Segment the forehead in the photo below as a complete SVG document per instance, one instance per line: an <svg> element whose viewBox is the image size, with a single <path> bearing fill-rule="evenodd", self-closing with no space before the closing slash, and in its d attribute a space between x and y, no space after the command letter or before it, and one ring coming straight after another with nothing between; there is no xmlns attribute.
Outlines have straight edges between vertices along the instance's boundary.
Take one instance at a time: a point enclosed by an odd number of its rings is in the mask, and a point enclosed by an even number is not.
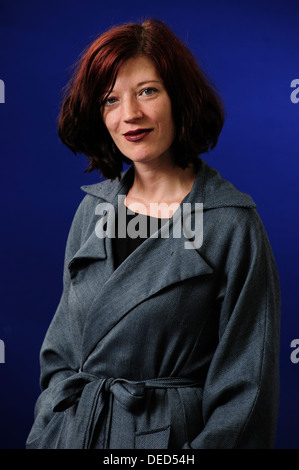
<svg viewBox="0 0 299 470"><path fill-rule="evenodd" d="M129 59L121 65L117 74L115 82L114 89L119 86L133 85L149 81L162 81L153 61L145 56L138 56Z"/></svg>

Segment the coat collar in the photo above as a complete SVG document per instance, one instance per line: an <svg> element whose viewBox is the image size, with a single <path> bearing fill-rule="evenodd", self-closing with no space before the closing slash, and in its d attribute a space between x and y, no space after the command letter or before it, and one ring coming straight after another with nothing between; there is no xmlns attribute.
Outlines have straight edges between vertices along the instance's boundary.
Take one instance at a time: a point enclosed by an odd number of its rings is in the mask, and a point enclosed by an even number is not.
<svg viewBox="0 0 299 470"><path fill-rule="evenodd" d="M207 164L203 159L199 158L200 163L191 192L184 198L183 203L203 202L203 210L225 207L240 207L255 208L256 205L250 196L240 191L230 182L222 178L219 172ZM110 203L115 203L117 196L127 193L133 181L134 173L133 167L130 167L123 173L120 181L116 180L112 181L108 180L95 184L82 186L82 190L88 194L92 195Z"/></svg>

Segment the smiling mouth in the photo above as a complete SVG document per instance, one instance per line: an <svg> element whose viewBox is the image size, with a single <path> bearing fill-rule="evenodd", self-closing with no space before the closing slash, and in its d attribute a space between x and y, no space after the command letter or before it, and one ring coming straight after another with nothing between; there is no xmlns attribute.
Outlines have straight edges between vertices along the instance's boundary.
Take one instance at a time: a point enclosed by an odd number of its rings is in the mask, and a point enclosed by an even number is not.
<svg viewBox="0 0 299 470"><path fill-rule="evenodd" d="M125 138L129 141L134 142L139 141L145 138L152 130L153 129L139 129L132 131L128 131L127 133L123 134Z"/></svg>

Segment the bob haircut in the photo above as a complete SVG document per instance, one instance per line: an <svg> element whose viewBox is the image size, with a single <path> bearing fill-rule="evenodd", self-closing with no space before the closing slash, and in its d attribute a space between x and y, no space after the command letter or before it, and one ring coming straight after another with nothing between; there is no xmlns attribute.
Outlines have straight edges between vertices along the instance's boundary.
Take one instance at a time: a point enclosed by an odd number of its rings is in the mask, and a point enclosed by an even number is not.
<svg viewBox="0 0 299 470"><path fill-rule="evenodd" d="M121 153L115 145L102 119L101 110L105 99L113 88L120 67L130 58L143 55L151 59L162 79L172 104L172 113L176 131L176 135L172 148L176 165L185 168L189 163L198 161L197 156L215 147L224 122L224 109L220 97L211 81L200 68L191 52L162 21L149 19L140 24L130 23L115 27L105 32L92 43L81 55L71 78L65 89L60 115L58 121L58 134L62 142L75 154L85 154L89 160L88 172L98 168L104 177L110 179L120 178L124 163L133 163Z"/></svg>

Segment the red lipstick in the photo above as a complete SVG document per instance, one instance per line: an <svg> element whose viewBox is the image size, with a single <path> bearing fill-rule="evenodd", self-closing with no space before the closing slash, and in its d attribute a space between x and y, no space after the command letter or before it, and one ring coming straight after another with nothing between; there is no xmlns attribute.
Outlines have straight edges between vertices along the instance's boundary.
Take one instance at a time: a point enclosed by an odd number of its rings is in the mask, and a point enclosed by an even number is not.
<svg viewBox="0 0 299 470"><path fill-rule="evenodd" d="M126 139L127 140L131 142L136 142L141 140L147 136L152 130L153 129L135 129L137 130L128 131L127 133L123 134Z"/></svg>

